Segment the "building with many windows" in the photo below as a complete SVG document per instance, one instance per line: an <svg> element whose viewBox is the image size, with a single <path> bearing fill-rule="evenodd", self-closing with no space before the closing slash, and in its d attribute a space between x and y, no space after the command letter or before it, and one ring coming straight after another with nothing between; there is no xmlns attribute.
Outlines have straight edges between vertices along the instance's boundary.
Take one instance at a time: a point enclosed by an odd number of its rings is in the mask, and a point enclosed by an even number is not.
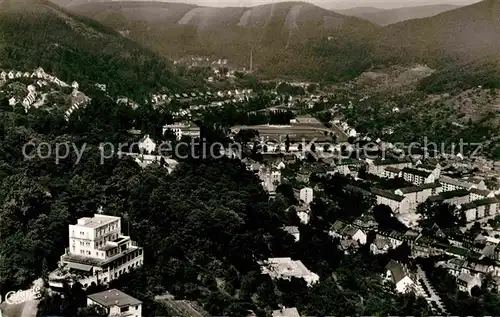
<svg viewBox="0 0 500 317"><path fill-rule="evenodd" d="M181 140L182 136L187 136L193 138L199 138L200 136L200 128L197 126L193 124L189 123L174 123L176 124L171 124L163 126L163 130L162 132L164 136L167 131L172 131L172 132L175 136L177 140Z"/></svg>
<svg viewBox="0 0 500 317"><path fill-rule="evenodd" d="M137 246L135 242L128 236L123 235L121 229L121 217L96 214L92 217L86 217L78 219L77 223L69 226L69 245L61 257L59 267L49 275L49 285L54 288L62 288L65 281L70 284L75 281L80 282L84 288L88 287L92 282L106 284L134 268L142 265L144 256L142 248Z"/></svg>

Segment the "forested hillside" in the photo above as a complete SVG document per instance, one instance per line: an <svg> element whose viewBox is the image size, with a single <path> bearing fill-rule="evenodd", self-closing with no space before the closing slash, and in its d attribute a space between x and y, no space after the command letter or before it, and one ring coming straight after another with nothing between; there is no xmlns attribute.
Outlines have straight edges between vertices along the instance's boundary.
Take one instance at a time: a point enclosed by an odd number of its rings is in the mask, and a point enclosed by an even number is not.
<svg viewBox="0 0 500 317"><path fill-rule="evenodd" d="M336 11L344 15L353 16L363 19L382 26L388 25L408 20L426 18L460 7L456 5L439 4L437 5L432 5L414 6L391 9L381 9L366 7L356 7L351 9L338 11Z"/></svg>
<svg viewBox="0 0 500 317"><path fill-rule="evenodd" d="M240 65L248 66L250 50L254 49L254 67L261 75L270 77L283 76L319 81L340 81L351 78L372 67L425 63L438 70L433 81L451 81L450 87L460 88L497 82L500 74L490 68L500 51L499 32L500 4L495 0L486 0L472 5L452 10L430 17L405 21L380 28L367 21L341 15L303 2L286 2L248 8L227 8L219 9L182 4L116 1L86 4L76 1L68 8L104 23L117 30L127 31L130 37L167 56L176 57L187 54L206 55L220 58L226 57ZM475 72L462 81L456 79L461 75L471 71ZM436 83L430 86L444 86Z"/></svg>
<svg viewBox="0 0 500 317"><path fill-rule="evenodd" d="M164 87L175 90L187 85L174 72L169 62L130 40L124 38L115 31L87 18L77 16L45 0L8 0L0 2L0 69L17 69L23 71L31 71L38 66L66 81L76 80L81 83L96 82L107 84L110 92L132 95L140 95L154 88Z"/></svg>
<svg viewBox="0 0 500 317"><path fill-rule="evenodd" d="M371 49L370 39L377 27L369 22L335 13L304 2L285 2L246 8L214 8L175 3L149 2L109 2L81 4L77 1L67 8L97 20L119 31L126 31L129 37L171 58L181 57L190 54L220 58L228 58L234 63L248 67L250 52L253 48L254 67L260 74L271 78L277 76L304 77L325 80L341 80L358 73L360 68L368 67L365 61Z"/></svg>

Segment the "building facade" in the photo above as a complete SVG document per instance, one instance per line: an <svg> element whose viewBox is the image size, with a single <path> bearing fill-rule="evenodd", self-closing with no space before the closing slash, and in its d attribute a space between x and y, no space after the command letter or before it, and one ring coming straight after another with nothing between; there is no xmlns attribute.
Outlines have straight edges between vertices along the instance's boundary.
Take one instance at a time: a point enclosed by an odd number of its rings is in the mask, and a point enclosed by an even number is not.
<svg viewBox="0 0 500 317"><path fill-rule="evenodd" d="M59 267L49 275L49 286L56 288L62 288L64 282L71 283L76 280L86 288L93 282L97 284L106 284L134 268L142 266L144 257L143 250L128 236L123 235L121 229L121 217L96 214L92 217L79 218L76 225L69 225L69 245L61 257Z"/></svg>
<svg viewBox="0 0 500 317"><path fill-rule="evenodd" d="M98 293L92 294L87 296L87 306L95 305L104 308L107 312L109 317L142 317L142 302L127 294L123 292L116 289L111 289Z"/></svg>

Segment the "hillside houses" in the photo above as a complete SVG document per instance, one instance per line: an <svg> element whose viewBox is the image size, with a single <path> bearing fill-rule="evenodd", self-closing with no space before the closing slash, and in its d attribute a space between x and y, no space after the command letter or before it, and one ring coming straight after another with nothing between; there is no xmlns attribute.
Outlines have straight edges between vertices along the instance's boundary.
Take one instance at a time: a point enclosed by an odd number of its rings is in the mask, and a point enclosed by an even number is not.
<svg viewBox="0 0 500 317"><path fill-rule="evenodd" d="M72 93L71 96L71 105L69 109L65 112L65 119L68 120L72 113L82 107L85 107L91 100L91 99L81 92L75 89Z"/></svg>
<svg viewBox="0 0 500 317"><path fill-rule="evenodd" d="M28 111L31 106L36 100L37 95L35 91L30 91L26 97L24 99L22 103L23 106L26 112Z"/></svg>
<svg viewBox="0 0 500 317"><path fill-rule="evenodd" d="M353 240L358 245L362 245L366 244L367 240L367 236L365 232L359 228L341 221L336 221L332 226L329 231L329 235L335 238L339 238L342 240Z"/></svg>

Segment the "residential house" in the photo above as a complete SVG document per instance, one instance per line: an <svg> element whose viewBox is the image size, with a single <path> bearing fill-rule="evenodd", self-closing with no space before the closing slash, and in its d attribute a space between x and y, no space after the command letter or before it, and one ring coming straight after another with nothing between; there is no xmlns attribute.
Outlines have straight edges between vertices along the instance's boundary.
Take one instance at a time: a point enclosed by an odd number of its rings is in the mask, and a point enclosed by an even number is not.
<svg viewBox="0 0 500 317"><path fill-rule="evenodd" d="M46 77L46 74L44 70L42 70L44 69L40 67L36 69L35 72L37 78L41 79Z"/></svg>
<svg viewBox="0 0 500 317"><path fill-rule="evenodd" d="M481 282L480 278L476 275L473 275L465 273L461 273L457 278L457 285L459 290L465 292L471 293L472 288L476 286L480 287L481 286Z"/></svg>
<svg viewBox="0 0 500 317"><path fill-rule="evenodd" d="M462 273L470 273L470 272L466 267L467 261L463 259L457 258L452 258L452 259L445 261L441 261L436 264L437 267L440 267L445 269L452 275L458 278Z"/></svg>
<svg viewBox="0 0 500 317"><path fill-rule="evenodd" d="M339 238L342 240L346 240L350 239L357 242L362 245L366 244L367 240L367 234L360 229L350 224L340 221L336 221L332 226L329 232L329 235L335 238Z"/></svg>
<svg viewBox="0 0 500 317"><path fill-rule="evenodd" d="M387 167L391 167L399 169L402 169L406 167L410 167L411 165L411 160L407 159L400 160L394 159L376 159L378 160L370 161L372 160L367 160L368 166L367 172L381 177L384 177L385 170Z"/></svg>
<svg viewBox="0 0 500 317"><path fill-rule="evenodd" d="M306 204L310 204L313 200L314 196L314 192L312 188L311 188L305 187L307 188L302 188L300 191L300 200L304 202Z"/></svg>
<svg viewBox="0 0 500 317"><path fill-rule="evenodd" d="M390 232L382 231L378 231L376 235L376 239L385 239L389 240L390 245L394 248L396 248L406 241L405 235L401 233L396 231L388 231Z"/></svg>
<svg viewBox="0 0 500 317"><path fill-rule="evenodd" d="M151 139L149 135L145 135L139 142L138 146L140 151L145 151L146 153L150 154L156 150L156 143Z"/></svg>
<svg viewBox="0 0 500 317"><path fill-rule="evenodd" d="M93 282L97 284L106 284L134 268L142 266L144 257L143 250L128 236L121 234L121 217L110 216L98 213L91 217L80 218L75 225L69 225L69 246L65 249L65 253L61 256L59 268L49 274L49 285L53 288L62 288L65 282L71 283L75 279L86 288Z"/></svg>
<svg viewBox="0 0 500 317"><path fill-rule="evenodd" d="M9 100L9 105L11 106L15 106L17 103L17 99L15 97L11 97Z"/></svg>
<svg viewBox="0 0 500 317"><path fill-rule="evenodd" d="M26 96L27 97L23 100L22 105L24 106L26 113L34 102L35 102L36 98L36 93L32 91Z"/></svg>
<svg viewBox="0 0 500 317"><path fill-rule="evenodd" d="M93 294L87 296L87 306L95 305L104 308L107 312L109 317L142 317L142 302L135 298L119 290L115 289L110 289L105 291Z"/></svg>
<svg viewBox="0 0 500 317"><path fill-rule="evenodd" d="M375 188L371 188L371 193L375 195L376 197L377 204L381 204L389 206L395 214L399 213L404 214L409 212L410 205L409 201L406 197L402 195L398 195L390 191Z"/></svg>
<svg viewBox="0 0 500 317"><path fill-rule="evenodd" d="M391 247L390 241L387 238L383 237L379 237L374 240L370 245L370 252L375 255L380 254L384 254L388 252Z"/></svg>
<svg viewBox="0 0 500 317"><path fill-rule="evenodd" d="M308 224L310 220L310 207L307 205L304 204L295 208L297 216L303 224Z"/></svg>
<svg viewBox="0 0 500 317"><path fill-rule="evenodd" d="M429 183L433 183L437 180L436 179L435 173L418 169L407 167L406 167L402 169L402 177L405 181L409 182L418 186L419 185Z"/></svg>
<svg viewBox="0 0 500 317"><path fill-rule="evenodd" d="M22 78L23 74L21 71L19 71L15 73L15 78Z"/></svg>
<svg viewBox="0 0 500 317"><path fill-rule="evenodd" d="M297 226L287 226L282 229L294 237L296 242L298 242L300 239L300 232Z"/></svg>
<svg viewBox="0 0 500 317"><path fill-rule="evenodd" d="M315 273L311 272L299 259L295 261L288 257L282 258L270 258L266 261L259 263L261 266L261 270L262 274L268 275L273 279L285 279L289 280L293 277L297 278L302 279L306 282L308 286L312 286L314 284L319 281L319 276Z"/></svg>
<svg viewBox="0 0 500 317"><path fill-rule="evenodd" d="M499 199L495 197L491 198L488 198L474 201L464 204L460 206L460 210L464 212L468 223L470 222L481 219L488 216L494 216L499 214Z"/></svg>
<svg viewBox="0 0 500 317"><path fill-rule="evenodd" d="M393 260L392 260L385 266L386 272L386 278L392 281L395 285L396 291L400 293L405 293L414 292L416 287L415 278L411 277L407 269L401 264Z"/></svg>
<svg viewBox="0 0 500 317"><path fill-rule="evenodd" d="M12 71L10 71L7 76L9 80L10 79L14 79L15 77L15 73Z"/></svg>
<svg viewBox="0 0 500 317"><path fill-rule="evenodd" d="M7 73L4 71L3 70L0 74L0 79L5 80L7 79Z"/></svg>
<svg viewBox="0 0 500 317"><path fill-rule="evenodd" d="M293 307L294 308L288 308L282 307L278 310L274 310L272 313L272 317L300 317L300 315L298 312L297 308Z"/></svg>
<svg viewBox="0 0 500 317"><path fill-rule="evenodd" d="M258 175L261 180L261 183L264 188L268 192L272 195L275 194L276 189L281 183L281 172L278 170L274 170L270 168L264 167L266 166L261 166L260 171L259 169Z"/></svg>

